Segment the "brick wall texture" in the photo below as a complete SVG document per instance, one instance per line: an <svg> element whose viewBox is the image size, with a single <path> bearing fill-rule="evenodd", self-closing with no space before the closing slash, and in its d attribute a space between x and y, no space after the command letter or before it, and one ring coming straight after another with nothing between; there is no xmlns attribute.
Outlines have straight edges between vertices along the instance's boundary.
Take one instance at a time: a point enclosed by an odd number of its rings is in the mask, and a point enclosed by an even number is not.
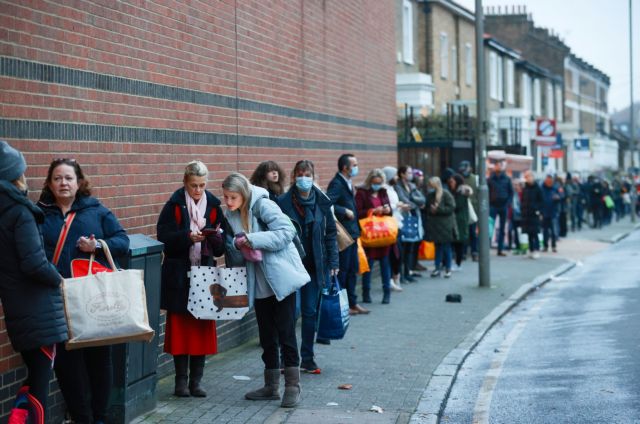
<svg viewBox="0 0 640 424"><path fill-rule="evenodd" d="M25 153L32 198L36 199L45 177L48 163L56 157L72 157L80 162L95 188L94 194L113 211L129 232L154 236L158 213L171 192L180 186L184 164L196 158L205 162L210 170L209 188L219 196L221 180L232 170L249 174L261 160L274 159L288 171L299 158L313 159L323 188L335 172L337 157L348 150L358 156L362 171L396 163L395 130L395 45L394 0L279 0L267 2L252 0L58 0L0 0L0 136ZM4 415L23 371L8 341L4 324L0 319L0 372Z"/></svg>

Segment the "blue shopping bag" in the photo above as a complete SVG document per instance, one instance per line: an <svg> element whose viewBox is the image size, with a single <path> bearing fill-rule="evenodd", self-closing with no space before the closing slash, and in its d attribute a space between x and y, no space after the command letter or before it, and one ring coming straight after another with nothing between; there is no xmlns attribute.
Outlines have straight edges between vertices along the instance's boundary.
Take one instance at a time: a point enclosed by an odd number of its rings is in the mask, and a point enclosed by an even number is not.
<svg viewBox="0 0 640 424"><path fill-rule="evenodd" d="M420 225L421 223L419 217L416 215L409 214L403 217L403 225L400 231L401 241L404 242L417 242L421 240L420 229Z"/></svg>
<svg viewBox="0 0 640 424"><path fill-rule="evenodd" d="M322 295L317 338L326 339L338 340L343 338L348 327L350 318L349 311L349 304L346 289L340 287L337 277L334 276L329 285L323 289Z"/></svg>

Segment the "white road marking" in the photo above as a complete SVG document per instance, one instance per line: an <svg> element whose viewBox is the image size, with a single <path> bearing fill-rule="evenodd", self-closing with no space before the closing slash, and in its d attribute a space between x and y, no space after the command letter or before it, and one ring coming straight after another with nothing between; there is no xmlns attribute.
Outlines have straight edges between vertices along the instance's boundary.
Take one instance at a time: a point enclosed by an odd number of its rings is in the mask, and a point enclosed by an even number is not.
<svg viewBox="0 0 640 424"><path fill-rule="evenodd" d="M474 407L473 424L489 424L490 408L493 394L504 365L510 350L528 323L539 311L545 302L549 300L551 296L546 296L535 304L527 311L526 315L519 320L504 340L498 349L485 376L482 386L480 390Z"/></svg>

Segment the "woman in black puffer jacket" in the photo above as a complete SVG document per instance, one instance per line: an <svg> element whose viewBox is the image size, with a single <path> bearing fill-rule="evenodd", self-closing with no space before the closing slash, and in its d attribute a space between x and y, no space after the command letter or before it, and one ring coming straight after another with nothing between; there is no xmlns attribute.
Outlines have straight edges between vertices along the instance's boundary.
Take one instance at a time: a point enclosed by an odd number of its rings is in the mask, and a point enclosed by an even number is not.
<svg viewBox="0 0 640 424"><path fill-rule="evenodd" d="M43 423L53 360L55 355L55 344L67 340L67 331L60 289L62 278L53 265L48 262L38 226L44 219L43 212L27 198L24 174L26 164L21 153L11 147L5 141L0 141L0 252L0 297L3 306L7 331L14 350L20 353L28 370L28 376L18 393L15 407L11 412L10 421L15 422L24 422Z"/></svg>

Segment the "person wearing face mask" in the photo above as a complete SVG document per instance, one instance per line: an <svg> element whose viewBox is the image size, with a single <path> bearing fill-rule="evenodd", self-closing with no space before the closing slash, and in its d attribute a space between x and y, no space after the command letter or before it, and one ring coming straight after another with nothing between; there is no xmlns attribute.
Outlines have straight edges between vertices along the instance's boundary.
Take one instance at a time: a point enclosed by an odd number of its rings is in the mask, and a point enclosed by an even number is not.
<svg viewBox="0 0 640 424"><path fill-rule="evenodd" d="M479 211L478 176L472 172L472 168L470 162L465 160L460 162L458 169L459 174L463 177L465 185L470 186L472 193L469 199L474 210L478 215ZM477 222L470 222L468 232L469 236L467 241L468 247L465 245L465 254L468 249L470 249L472 259L474 262L478 260L478 247L477 226Z"/></svg>
<svg viewBox="0 0 640 424"><path fill-rule="evenodd" d="M357 240L361 234L357 217L355 199L355 190L352 179L358 175L358 162L355 156L347 153L340 156L338 160L338 172L330 182L328 186L327 193L333 204L336 217L353 239L356 242L339 253L339 267L340 271L338 275L340 285L347 290L349 302L349 311L351 315L366 314L371 312L357 303L356 285L358 268Z"/></svg>
<svg viewBox="0 0 640 424"><path fill-rule="evenodd" d="M301 361L300 367L303 372L311 374L320 374L322 369L315 363L314 350L314 341L322 288L328 279L338 275L339 265L338 249L336 239L337 229L331 208L332 202L319 188L314 185L314 166L312 162L307 160L301 160L295 164L291 177L292 184L289 190L278 198L278 204L282 210L294 223L305 252L302 262L312 281L300 288L301 324L301 345L300 349Z"/></svg>
<svg viewBox="0 0 640 424"><path fill-rule="evenodd" d="M418 217L418 234L413 238L409 238L405 233L401 232L401 252L403 267L402 280L406 282L416 282L415 278L420 276L412 271L414 257L415 257L418 244L422 240L424 233L422 229L421 209L425 207L426 201L425 196L419 192L413 182L413 169L407 165L403 165L398 170L398 180L394 187L400 201L407 206L403 212L403 220L408 221L409 216ZM407 223L403 223L403 226Z"/></svg>
<svg viewBox="0 0 640 424"><path fill-rule="evenodd" d="M356 194L356 206L359 219L366 218L371 211L376 216L392 215L389 198L386 190L383 186L385 182L385 175L381 169L373 169L368 175L364 183L358 190ZM390 304L390 287L391 271L389 257L391 246L371 248L365 247L365 252L369 263L369 267L373 269L374 261L378 260L380 265L383 290L382 304ZM365 272L362 277L362 294L363 302L367 303L371 303L370 289L371 285L371 272Z"/></svg>

